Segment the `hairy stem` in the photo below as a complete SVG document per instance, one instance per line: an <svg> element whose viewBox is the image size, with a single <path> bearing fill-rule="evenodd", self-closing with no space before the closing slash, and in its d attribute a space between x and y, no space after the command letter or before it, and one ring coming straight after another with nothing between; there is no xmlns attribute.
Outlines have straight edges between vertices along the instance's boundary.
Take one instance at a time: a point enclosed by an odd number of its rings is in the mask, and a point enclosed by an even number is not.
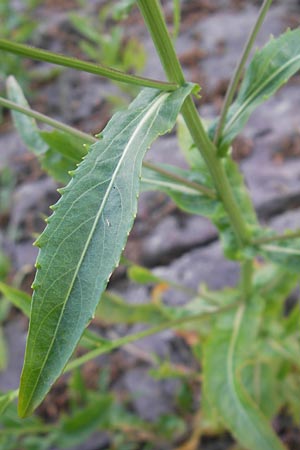
<svg viewBox="0 0 300 450"><path fill-rule="evenodd" d="M222 133L225 123L228 110L232 102L238 86L244 68L254 43L257 35L260 29L267 12L271 5L272 0L264 0L257 19L251 31L246 43L239 61L234 72L227 90L217 129L215 135L214 139L214 143L217 145Z"/></svg>
<svg viewBox="0 0 300 450"><path fill-rule="evenodd" d="M122 72L115 69L106 67L74 58L62 55L26 45L17 43L4 39L0 39L0 50L4 50L11 53L16 54L37 60L47 62L61 66L83 71L97 75L119 82L145 87L155 88L164 91L174 91L179 87L174 83L168 83L128 74Z"/></svg>
<svg viewBox="0 0 300 450"><path fill-rule="evenodd" d="M247 244L249 239L248 227L245 221L234 197L223 166L221 161L217 158L217 151L215 146L210 140L205 130L196 108L191 98L188 96L182 108L182 114L196 146L202 154L214 181L217 192L228 214L230 221L238 239L240 246ZM161 7L158 0L153 0L150 2L146 0L137 0L137 3L143 16L169 81L182 85L185 83L183 72L177 56L163 16Z"/></svg>

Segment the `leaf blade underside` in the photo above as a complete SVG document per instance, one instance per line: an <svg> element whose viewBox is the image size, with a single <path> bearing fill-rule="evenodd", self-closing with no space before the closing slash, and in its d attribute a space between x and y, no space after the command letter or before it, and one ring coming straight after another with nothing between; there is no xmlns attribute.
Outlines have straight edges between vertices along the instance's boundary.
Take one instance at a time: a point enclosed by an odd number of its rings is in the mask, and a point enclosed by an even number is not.
<svg viewBox="0 0 300 450"><path fill-rule="evenodd" d="M53 383L58 378L71 355L84 329L92 318L97 304L113 270L117 266L122 251L124 247L136 213L142 160L147 149L156 137L169 131L173 127L183 102L193 89L193 85L186 85L172 93L164 93L151 89L144 89L128 110L114 115L104 131L101 140L92 146L90 151L73 175L69 184L62 191L63 195L54 208L54 214L48 219L48 225L36 244L40 249L37 265L37 274L33 285L34 293L32 303L31 318L25 356L25 361L21 378L19 401L19 416L28 416L43 399Z"/></svg>

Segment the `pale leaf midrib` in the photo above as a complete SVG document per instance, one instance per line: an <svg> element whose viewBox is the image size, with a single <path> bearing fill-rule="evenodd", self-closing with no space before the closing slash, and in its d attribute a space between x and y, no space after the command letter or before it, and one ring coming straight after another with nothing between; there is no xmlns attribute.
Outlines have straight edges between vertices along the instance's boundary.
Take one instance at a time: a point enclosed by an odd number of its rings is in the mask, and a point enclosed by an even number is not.
<svg viewBox="0 0 300 450"><path fill-rule="evenodd" d="M63 315L64 311L74 285L75 281L88 248L96 227L109 195L115 180L123 161L132 142L140 130L151 116L154 111L158 108L165 98L165 97L169 97L170 93L161 93L155 100L152 105L148 110L144 117L138 125L134 131L125 148L123 153L117 165L113 175L110 183L101 203L98 213L95 219L94 224L90 232L85 246L82 252L82 254L78 263L69 289L66 295L66 299L63 307L50 345L47 353L44 359L44 363L41 367L39 374L37 378L30 397L29 398L23 411L26 412L30 404L43 370L46 364L56 339L57 331L60 325Z"/></svg>

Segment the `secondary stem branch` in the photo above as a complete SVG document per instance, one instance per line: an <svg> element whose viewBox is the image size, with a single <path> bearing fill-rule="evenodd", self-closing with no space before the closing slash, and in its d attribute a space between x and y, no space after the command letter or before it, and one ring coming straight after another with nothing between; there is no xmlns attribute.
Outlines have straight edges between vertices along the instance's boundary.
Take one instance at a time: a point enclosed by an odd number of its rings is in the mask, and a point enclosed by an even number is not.
<svg viewBox="0 0 300 450"><path fill-rule="evenodd" d="M217 144L221 136L225 123L228 110L233 100L236 91L244 68L257 35L260 29L267 12L271 5L272 0L264 0L263 4L261 8L257 19L251 31L242 53L241 57L237 65L232 77L228 88L226 94L225 98L214 140L215 144Z"/></svg>
<svg viewBox="0 0 300 450"><path fill-rule="evenodd" d="M164 91L173 91L177 89L178 85L174 83L169 83L150 79L124 73L115 69L88 62L41 49L22 44L17 43L4 39L0 39L0 49L11 53L27 57L33 59L75 69L102 76L109 79L119 82L158 89Z"/></svg>

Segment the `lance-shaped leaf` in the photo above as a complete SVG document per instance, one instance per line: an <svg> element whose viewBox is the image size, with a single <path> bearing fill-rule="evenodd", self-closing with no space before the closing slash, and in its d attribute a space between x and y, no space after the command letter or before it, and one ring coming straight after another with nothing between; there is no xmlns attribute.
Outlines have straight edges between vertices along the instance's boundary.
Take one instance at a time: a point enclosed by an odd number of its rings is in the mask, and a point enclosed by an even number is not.
<svg viewBox="0 0 300 450"><path fill-rule="evenodd" d="M33 286L34 292L24 366L21 379L19 402L19 415L26 416L41 402L53 383L61 373L72 353L84 329L92 318L97 304L113 270L118 264L121 253L124 247L136 213L142 162L143 157L147 149L156 137L167 132L172 128L185 98L193 90L193 85L186 85L172 93L162 93L156 90L144 89L128 110L115 114L102 134L102 139L92 146L89 153L75 171L69 184L62 192L62 197L54 207L54 214L49 218L47 227L36 243L40 248L37 264L37 273Z"/></svg>
<svg viewBox="0 0 300 450"><path fill-rule="evenodd" d="M39 156L46 152L48 150L48 146L44 140L40 136L39 131L40 131L34 119L23 114L19 112L13 111L11 112L13 119L14 123L22 139L28 148L35 154ZM19 84L13 76L9 76L7 80L6 87L7 85L7 94L9 99L14 102L26 108L30 108L30 107Z"/></svg>
<svg viewBox="0 0 300 450"><path fill-rule="evenodd" d="M211 405L219 414L223 421L244 448L251 450L283 450L284 447L271 428L267 419L247 393L245 388L242 384L240 372L250 358L253 351L261 314L262 299L256 296L246 304L241 304L235 313L230 312L218 321L204 349L204 387L205 393Z"/></svg>
<svg viewBox="0 0 300 450"><path fill-rule="evenodd" d="M0 416L3 415L6 410L11 403L17 398L18 394L18 390L10 390L4 394L0 394Z"/></svg>
<svg viewBox="0 0 300 450"><path fill-rule="evenodd" d="M300 29L296 29L292 31L288 31L276 39L271 39L265 46L265 47L256 53L246 71L244 79L242 83L240 91L227 116L225 125L221 139L220 146L221 152L227 148L230 143L243 128L253 111L262 103L270 97L281 87L300 69ZM211 133L216 125L214 125L211 129Z"/></svg>

